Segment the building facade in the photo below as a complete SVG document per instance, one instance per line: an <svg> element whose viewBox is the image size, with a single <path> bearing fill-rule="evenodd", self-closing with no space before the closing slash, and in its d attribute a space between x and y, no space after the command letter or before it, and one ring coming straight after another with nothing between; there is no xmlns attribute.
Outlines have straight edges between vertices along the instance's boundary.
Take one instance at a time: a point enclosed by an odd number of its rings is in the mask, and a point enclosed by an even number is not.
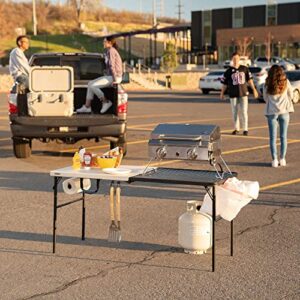
<svg viewBox="0 0 300 300"><path fill-rule="evenodd" d="M191 48L194 53L211 55L217 53L217 59L221 61L228 59L233 51L238 50L243 54L254 58L258 56L265 56L269 55L293 58L300 58L300 2L291 3L238 7L192 12L192 18L191 33L192 43Z"/></svg>

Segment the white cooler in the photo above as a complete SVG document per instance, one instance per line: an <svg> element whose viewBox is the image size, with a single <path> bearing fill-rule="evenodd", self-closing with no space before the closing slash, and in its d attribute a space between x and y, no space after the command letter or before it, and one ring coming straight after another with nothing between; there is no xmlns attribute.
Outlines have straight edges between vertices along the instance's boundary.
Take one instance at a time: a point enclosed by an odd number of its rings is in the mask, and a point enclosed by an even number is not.
<svg viewBox="0 0 300 300"><path fill-rule="evenodd" d="M74 96L73 92L74 86L74 79L73 68L68 66L45 66L41 67L38 66L31 68L29 76L29 88L30 92L27 94L28 114L31 116L72 116L74 111Z"/></svg>

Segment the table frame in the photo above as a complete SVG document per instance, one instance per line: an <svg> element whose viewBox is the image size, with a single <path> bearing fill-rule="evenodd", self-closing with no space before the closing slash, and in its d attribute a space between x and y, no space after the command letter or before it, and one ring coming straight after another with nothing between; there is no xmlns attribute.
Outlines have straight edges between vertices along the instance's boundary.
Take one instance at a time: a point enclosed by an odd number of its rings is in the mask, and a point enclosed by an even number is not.
<svg viewBox="0 0 300 300"><path fill-rule="evenodd" d="M96 189L93 191L88 191L84 190L83 185L83 179L87 177L81 178L79 175L80 181L80 185L82 192L80 198L76 199L60 204L58 204L58 186L61 180L67 177L58 176L54 175L54 184L53 189L54 193L53 202L53 231L52 248L52 252L55 253L56 251L56 237L57 221L57 217L58 209L72 204L77 202L82 201L82 217L81 215L82 222L81 239L85 241L85 222L86 218L85 207L85 194L94 194L98 192L100 185L100 179L96 179ZM212 265L212 272L214 272L216 264L215 256L216 250L215 231L215 224L219 219L216 218L216 196L215 187L218 183L212 183L206 184L204 183L197 186L203 186L210 197L212 201ZM230 223L230 256L233 256L233 236L234 226L233 219ZM147 180L136 180L139 175L128 178L130 179L126 182L130 183L138 181L142 181L147 182ZM107 180L113 183L117 182L118 185L121 182L117 180L102 179ZM178 182L168 182L175 184L181 184ZM238 175L233 173L231 177ZM183 185L188 185L188 183L184 182ZM148 182L154 182L150 180L149 180ZM195 183L190 185L196 185ZM94 177L90 179L95 179ZM160 181L155 181L156 182Z"/></svg>

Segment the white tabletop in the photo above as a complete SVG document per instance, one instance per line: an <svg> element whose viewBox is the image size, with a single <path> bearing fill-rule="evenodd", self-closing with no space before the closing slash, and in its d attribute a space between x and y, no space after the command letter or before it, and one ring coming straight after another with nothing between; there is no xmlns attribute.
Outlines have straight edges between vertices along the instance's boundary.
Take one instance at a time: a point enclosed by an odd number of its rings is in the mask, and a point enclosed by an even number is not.
<svg viewBox="0 0 300 300"><path fill-rule="evenodd" d="M130 177L136 176L137 175L142 174L145 169L145 166L144 166L121 165L118 169L122 170L130 170L130 172L125 174L108 174L102 171L102 169L98 168L92 168L88 170L84 169L84 168L77 170L73 169L71 166L50 171L50 176L65 177L70 177L68 178L75 177L79 178L100 179L104 180L123 181L128 181ZM149 168L148 166L147 171L148 171L154 168L153 167Z"/></svg>

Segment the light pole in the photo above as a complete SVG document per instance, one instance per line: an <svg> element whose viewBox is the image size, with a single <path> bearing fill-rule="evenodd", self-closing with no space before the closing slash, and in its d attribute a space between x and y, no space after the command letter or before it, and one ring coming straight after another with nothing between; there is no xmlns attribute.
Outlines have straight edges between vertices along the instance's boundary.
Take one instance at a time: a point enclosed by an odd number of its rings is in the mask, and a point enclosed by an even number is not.
<svg viewBox="0 0 300 300"><path fill-rule="evenodd" d="M37 35L37 25L36 10L36 4L35 0L32 0L32 6L33 22L33 34L36 35Z"/></svg>
<svg viewBox="0 0 300 300"><path fill-rule="evenodd" d="M154 28L157 24L156 9L156 0L153 0L152 5L153 3L153 26Z"/></svg>

